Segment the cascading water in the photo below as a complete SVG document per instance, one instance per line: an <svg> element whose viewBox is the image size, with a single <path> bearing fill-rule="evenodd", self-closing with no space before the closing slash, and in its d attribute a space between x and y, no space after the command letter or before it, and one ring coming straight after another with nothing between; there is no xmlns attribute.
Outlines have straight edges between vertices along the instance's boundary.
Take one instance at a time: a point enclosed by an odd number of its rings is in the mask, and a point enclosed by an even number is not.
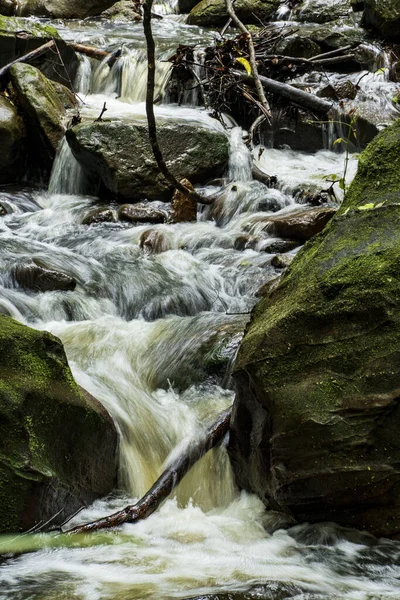
<svg viewBox="0 0 400 600"><path fill-rule="evenodd" d="M200 211L196 223L129 226L121 223L81 224L86 214L97 204L93 182L86 182L66 143L62 144L55 163L48 192L6 190L0 194L0 201L8 214L0 219L0 311L38 328L50 331L62 339L75 379L106 406L120 430L120 495L99 501L75 518L74 524L108 514L141 496L153 483L165 466L233 401L228 372L216 379L205 367L219 355L222 338L228 331L233 341L228 358L232 360L259 287L277 275L268 252L262 250L271 237L265 226L269 214L301 208L294 200L297 188L323 184L334 172L339 178L343 172L343 157L326 150L311 156L286 149L254 149L258 166L279 178L278 189L269 189L251 178L251 158L239 127L230 130L230 172L223 185L203 189L218 196L215 204ZM331 524L315 526L300 525L284 531L279 516L266 510L259 499L236 489L224 445L203 458L182 481L173 495L151 518L111 533L106 532L75 541L48 537L39 535L16 540L37 552L7 561L0 569L0 600L103 600L162 600L247 591L245 598L316 600L328 599L371 600L399 598L398 587L400 550L397 543L377 540L358 532L347 532ZM113 50L127 41L119 59L112 67L105 63L95 66L87 60L82 61L77 88L83 97L82 115L96 119L105 101L111 118L143 119L144 70L140 46L141 25L131 25L126 29L109 28L109 46ZM31 260L74 277L78 285L73 292L32 293L17 286L11 275L13 266ZM173 49L184 37L193 43L204 33L171 17L155 25L165 60L168 43ZM179 117L222 128L201 109L161 105L156 113L165 118ZM78 41L93 41L103 36L98 27L73 23L62 35ZM140 249L139 239L150 227L163 236L165 251L159 254ZM242 251L237 249L237 239L244 236L256 236L258 245ZM10 547L10 540L0 540L0 544Z"/></svg>

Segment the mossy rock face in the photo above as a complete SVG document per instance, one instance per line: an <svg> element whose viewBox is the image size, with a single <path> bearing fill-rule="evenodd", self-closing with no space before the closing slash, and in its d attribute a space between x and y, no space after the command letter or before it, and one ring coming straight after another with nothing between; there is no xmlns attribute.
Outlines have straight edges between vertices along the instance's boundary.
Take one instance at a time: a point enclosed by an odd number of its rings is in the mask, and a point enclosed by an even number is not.
<svg viewBox="0 0 400 600"><path fill-rule="evenodd" d="M114 4L116 0L26 0L20 10L23 16L34 16L55 18L68 19L82 19L91 16L99 15L102 12Z"/></svg>
<svg viewBox="0 0 400 600"><path fill-rule="evenodd" d="M398 0L365 0L365 6L363 18L365 25L369 26L376 30L378 34L388 41L400 42L400 4Z"/></svg>
<svg viewBox="0 0 400 600"><path fill-rule="evenodd" d="M19 323L6 316L0 315L0 505L0 532L8 532L28 529L40 521L44 522L61 510L55 522L59 523L80 507L112 491L116 483L116 461L117 435L113 422L100 403L80 390L72 377L61 342L49 333L37 331Z"/></svg>
<svg viewBox="0 0 400 600"><path fill-rule="evenodd" d="M400 370L400 124L399 119L395 125L379 134L362 155L358 173L340 210L323 231L304 246L279 282L256 306L239 352L235 370L238 391L232 422L230 454L239 485L257 493L272 507L291 514L300 521L334 521L340 524L367 530L377 535L398 537L400 532Z"/></svg>
<svg viewBox="0 0 400 600"><path fill-rule="evenodd" d="M114 120L108 121L83 123L67 131L67 140L76 158L89 174L98 176L105 189L121 199L131 201L143 199L169 198L172 190L157 168L148 139L148 130L143 121L128 122ZM203 182L210 178L218 177L223 173L228 161L228 142L225 133L190 123L186 120L176 120L172 123L159 119L158 124L158 136L160 145L167 164L178 179L186 178L194 183Z"/></svg>
<svg viewBox="0 0 400 600"><path fill-rule="evenodd" d="M11 67L10 74L13 91L17 102L26 116L26 122L33 152L35 154L41 154L46 167L50 167L60 141L64 135L65 131L64 119L66 114L64 105L51 81L49 80L34 66L18 62Z"/></svg>
<svg viewBox="0 0 400 600"><path fill-rule="evenodd" d="M25 140L25 128L22 120L15 107L7 98L0 96L0 146L2 155L0 165L0 183L11 183L17 181L22 177L25 153L24 138Z"/></svg>
<svg viewBox="0 0 400 600"><path fill-rule="evenodd" d="M350 0L308 0L296 8L298 20L304 22L326 23L338 19L347 17L351 14L352 9Z"/></svg>
<svg viewBox="0 0 400 600"><path fill-rule="evenodd" d="M201 0L191 11L188 18L188 23L194 25L216 27L223 25L227 22L228 18L224 0ZM274 14L280 5L280 0L238 0L235 4L235 11L238 17L245 23L253 23L258 25L262 22L268 21Z"/></svg>

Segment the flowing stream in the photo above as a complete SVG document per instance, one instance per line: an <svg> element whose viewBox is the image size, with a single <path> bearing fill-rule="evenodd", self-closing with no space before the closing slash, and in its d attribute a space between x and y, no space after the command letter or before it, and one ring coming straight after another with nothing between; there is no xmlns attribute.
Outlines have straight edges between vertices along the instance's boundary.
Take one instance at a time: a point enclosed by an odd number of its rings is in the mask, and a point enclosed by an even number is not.
<svg viewBox="0 0 400 600"><path fill-rule="evenodd" d="M254 149L260 167L279 178L277 189L268 189L251 179L251 158L238 127L228 130L231 151L229 171L222 187L209 186L202 191L220 195L216 206L199 211L197 223L128 226L122 223L81 224L86 213L99 204L65 142L59 150L48 190L3 188L0 199L8 214L0 220L0 310L32 326L50 331L62 339L75 379L106 406L120 430L120 494L97 502L74 518L74 525L113 512L140 497L153 483L165 466L234 401L228 372L258 288L277 275L268 246L274 239L264 226L271 211L284 213L296 208L297 189L323 185L332 174L343 175L343 155L327 150L308 155L284 149ZM239 598L316 600L329 599L375 600L400 597L400 544L328 524L313 526L303 524L283 530L281 517L265 509L259 498L236 489L224 444L201 460L154 515L135 525L124 525L119 531L94 534L88 538L57 544L44 534L27 541L39 550L8 561L0 567L0 599L12 600L164 600L176 598ZM144 119L145 65L143 59L143 36L140 24L120 25L91 21L57 25L65 38L114 49L123 46L122 54L112 68L83 59L76 85L84 101L82 115L97 117L105 100L110 118ZM169 65L164 61L179 43L208 43L215 33L186 25L180 16L173 14L154 24L159 50L159 90L162 94ZM31 293L17 286L10 275L13 265L31 261L74 277L78 283L74 292ZM161 104L156 114L172 119L177 116L222 130L222 126L198 107ZM149 228L156 230L163 241L163 253L147 252L139 247L140 236ZM228 368L218 378L204 367L220 352L227 352ZM236 240L244 234L256 239L251 249L237 250ZM221 350L220 341L227 331L233 337L229 350ZM349 160L348 180L354 175L357 159Z"/></svg>

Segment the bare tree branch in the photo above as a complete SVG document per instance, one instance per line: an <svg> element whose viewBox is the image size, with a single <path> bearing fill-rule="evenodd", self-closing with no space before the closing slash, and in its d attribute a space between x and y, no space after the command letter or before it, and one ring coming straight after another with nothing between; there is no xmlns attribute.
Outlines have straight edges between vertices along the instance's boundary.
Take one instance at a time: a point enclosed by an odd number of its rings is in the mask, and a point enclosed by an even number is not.
<svg viewBox="0 0 400 600"><path fill-rule="evenodd" d="M146 96L146 110L148 125L149 141L157 164L160 171L165 178L173 187L181 192L192 201L203 204L211 204L216 200L212 197L205 197L194 191L189 190L180 183L170 171L165 162L158 142L157 134L156 121L154 111L155 70L155 44L151 28L152 8L153 0L146 0L143 4L143 25L147 46L148 74Z"/></svg>

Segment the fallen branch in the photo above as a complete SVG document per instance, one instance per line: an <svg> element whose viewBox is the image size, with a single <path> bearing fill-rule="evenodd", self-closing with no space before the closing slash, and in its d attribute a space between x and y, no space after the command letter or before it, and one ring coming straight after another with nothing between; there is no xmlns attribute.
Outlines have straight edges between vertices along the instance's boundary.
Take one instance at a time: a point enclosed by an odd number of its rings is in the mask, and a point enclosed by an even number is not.
<svg viewBox="0 0 400 600"><path fill-rule="evenodd" d="M146 0L143 4L143 25L147 46L147 52L148 72L146 96L146 112L148 125L149 141L159 170L165 178L173 187L181 192L187 197L195 202L208 205L213 203L216 198L210 197L205 197L194 191L189 190L180 183L166 165L158 142L155 116L154 111L155 70L155 44L152 32L151 24L152 12L151 12L153 0Z"/></svg>
<svg viewBox="0 0 400 600"><path fill-rule="evenodd" d="M264 88L269 92L286 98L300 106L309 110L321 113L326 114L332 109L333 103L325 100L303 90L298 89L291 85L274 80L260 75L258 78ZM233 74L240 80L248 85L255 86L255 81L253 77L233 70Z"/></svg>
<svg viewBox="0 0 400 600"><path fill-rule="evenodd" d="M253 40L250 32L237 16L233 7L232 0L225 0L228 15L237 26L246 36L249 55L249 60L252 71L252 75L254 80L254 84L256 88L262 111L270 124L271 121L271 110L259 77Z"/></svg>
<svg viewBox="0 0 400 600"><path fill-rule="evenodd" d="M150 516L169 495L174 488L178 485L184 476L196 462L223 439L229 428L231 413L231 408L221 414L217 419L208 429L203 438L190 445L186 452L171 464L159 478L148 492L134 505L128 505L122 510L90 523L81 525L67 531L66 533L86 533L119 526L125 523L135 523Z"/></svg>
<svg viewBox="0 0 400 600"><path fill-rule="evenodd" d="M55 46L55 41L51 40L43 45L28 53L14 60L6 65L0 69L0 79L4 77L8 72L13 65L22 62L28 62L33 59L43 54L48 51Z"/></svg>
<svg viewBox="0 0 400 600"><path fill-rule="evenodd" d="M100 61L110 56L111 54L110 52L90 46L73 42L69 42L68 44L75 52L83 54L89 57L89 58L93 58Z"/></svg>

